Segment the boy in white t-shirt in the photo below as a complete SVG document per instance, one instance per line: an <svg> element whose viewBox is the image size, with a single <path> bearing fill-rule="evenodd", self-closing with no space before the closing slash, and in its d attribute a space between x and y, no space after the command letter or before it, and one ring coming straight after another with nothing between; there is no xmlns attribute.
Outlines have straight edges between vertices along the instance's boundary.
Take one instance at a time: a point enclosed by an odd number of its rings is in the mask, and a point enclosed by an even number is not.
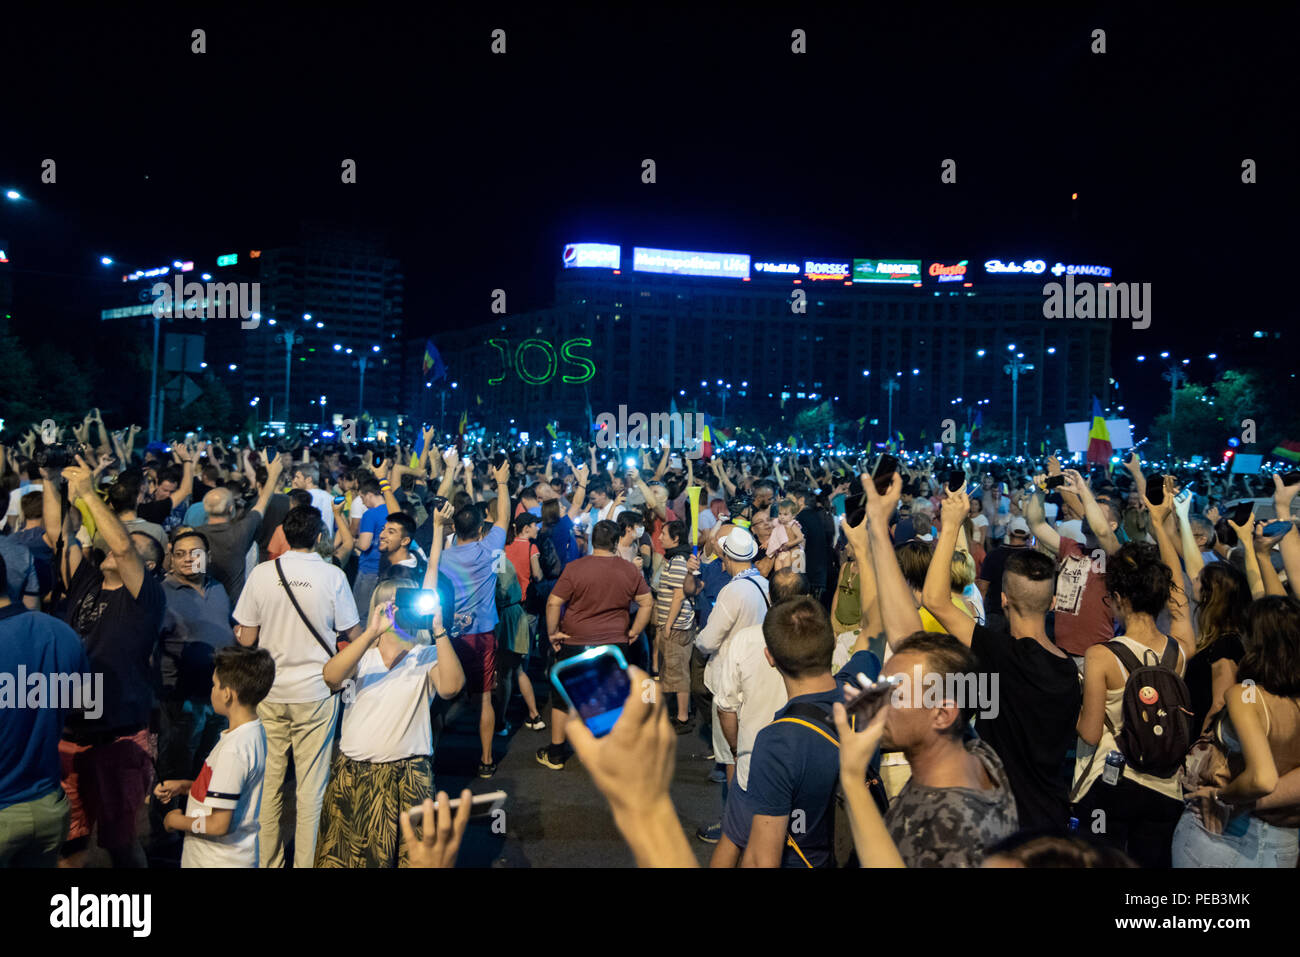
<svg viewBox="0 0 1300 957"><path fill-rule="evenodd" d="M188 796L186 810L172 809L164 818L164 828L185 833L181 867L258 867L259 815L267 749L266 735L256 710L274 683L275 665L269 651L235 645L220 648L215 654L211 699L215 713L228 718L229 725L206 759L196 780L166 780L155 786L154 795L165 804L182 795Z"/></svg>

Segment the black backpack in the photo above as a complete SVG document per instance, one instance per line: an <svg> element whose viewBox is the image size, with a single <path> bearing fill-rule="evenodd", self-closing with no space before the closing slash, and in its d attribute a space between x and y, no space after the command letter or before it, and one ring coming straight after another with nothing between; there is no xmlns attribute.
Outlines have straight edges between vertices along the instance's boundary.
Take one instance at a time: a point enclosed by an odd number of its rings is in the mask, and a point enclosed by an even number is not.
<svg viewBox="0 0 1300 957"><path fill-rule="evenodd" d="M847 802L837 773L832 803L832 857L835 867L860 867L855 849ZM784 716L773 723L787 722L805 727L828 738L839 748L838 730L831 714L812 702L797 702L787 708ZM868 766L867 781L868 788L882 815L888 808L888 797L875 762ZM787 834L787 843L809 867L812 867L792 835Z"/></svg>
<svg viewBox="0 0 1300 957"><path fill-rule="evenodd" d="M539 534L535 542L539 552L539 562L543 579L549 581L553 581L559 578L563 569L563 563L554 542L552 529L544 528Z"/></svg>
<svg viewBox="0 0 1300 957"><path fill-rule="evenodd" d="M1116 641L1106 642L1105 647L1114 653L1128 673L1123 692L1122 707L1123 724L1117 733L1110 729L1128 765L1138 771L1163 778L1171 777L1179 771L1192 744L1190 694L1184 681L1176 672L1179 650L1178 642L1169 637L1162 657L1157 662L1154 650L1146 649L1142 661L1123 643Z"/></svg>

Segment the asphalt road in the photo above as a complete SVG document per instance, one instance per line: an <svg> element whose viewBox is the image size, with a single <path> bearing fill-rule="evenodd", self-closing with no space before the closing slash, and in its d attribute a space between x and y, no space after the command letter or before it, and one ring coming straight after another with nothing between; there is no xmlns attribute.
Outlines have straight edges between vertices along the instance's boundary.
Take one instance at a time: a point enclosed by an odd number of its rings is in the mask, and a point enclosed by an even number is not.
<svg viewBox="0 0 1300 957"><path fill-rule="evenodd" d="M535 751L550 742L547 684L538 672L532 676L547 729L534 732L520 725L527 712L517 694L508 714L514 729L509 737L496 736L493 749L500 767L493 779L481 780L475 776L478 758L477 718L458 705L454 706L435 753L435 786L454 796L466 785L475 793L499 790L507 792L503 834L494 833L489 819L473 820L461 848L458 867L632 867L633 857L614 825L608 806L578 759L572 756L561 771L552 770L536 762ZM672 797L690 842L702 865L706 866L713 849L693 836L697 825L716 822L721 816L721 786L706 780L714 762L705 758L710 748L698 732L679 736Z"/></svg>

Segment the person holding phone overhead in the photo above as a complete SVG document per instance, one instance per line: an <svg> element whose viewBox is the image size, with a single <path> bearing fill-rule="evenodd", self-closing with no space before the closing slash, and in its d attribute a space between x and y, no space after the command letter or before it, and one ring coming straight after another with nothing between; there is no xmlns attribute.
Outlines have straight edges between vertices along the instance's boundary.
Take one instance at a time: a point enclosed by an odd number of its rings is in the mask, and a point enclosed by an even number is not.
<svg viewBox="0 0 1300 957"><path fill-rule="evenodd" d="M389 580L378 584L372 593L368 629L324 665L322 676L332 690L341 689L344 707L339 747L324 800L315 867L408 867L409 855L399 835L399 815L433 793L433 740L430 708L434 697L453 698L465 684L465 674L442 622L441 607L434 606L430 630L414 629L396 609L400 593L416 589L410 580ZM441 537L436 535L425 584L431 593L436 583ZM445 505L442 517L449 517L450 505Z"/></svg>

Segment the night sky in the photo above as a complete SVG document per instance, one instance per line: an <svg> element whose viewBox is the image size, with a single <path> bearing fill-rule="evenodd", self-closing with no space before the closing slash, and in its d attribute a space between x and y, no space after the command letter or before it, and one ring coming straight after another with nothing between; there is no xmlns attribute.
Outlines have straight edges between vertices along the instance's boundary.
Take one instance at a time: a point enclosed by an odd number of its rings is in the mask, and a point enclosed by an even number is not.
<svg viewBox="0 0 1300 957"><path fill-rule="evenodd" d="M29 201L0 204L0 234L13 248L20 305L41 301L41 321L92 322L78 295L109 279L97 257L146 264L294 242L304 217L383 230L406 271L408 332L421 335L489 318L489 291L506 288L511 312L548 304L563 242L588 240L784 257L1031 258L1114 265L1116 279L1153 282L1153 328L1139 333L1117 325L1115 352L1204 351L1220 344L1224 323L1289 324L1295 311L1285 286L1296 249L1294 11L1169 7L1179 15L1030 8L991 12L929 4L815 13L698 12L686 6L653 13L613 4L544 10L515 11L373 15L308 7L199 14L116 5L85 13L56 8L6 12L0 187L20 189ZM58 184L39 183L40 161L58 160ZM339 183L344 157L358 160L358 184ZM193 28L207 29L207 54L189 52ZM957 159L957 184L940 183L940 162ZM808 54L792 55L790 32L807 30ZM492 56L490 32L507 30L507 54ZM1258 184L1241 184L1241 161L1258 162ZM641 183L641 160L656 160L658 183ZM1090 53L1091 31L1106 29L1106 54Z"/></svg>

